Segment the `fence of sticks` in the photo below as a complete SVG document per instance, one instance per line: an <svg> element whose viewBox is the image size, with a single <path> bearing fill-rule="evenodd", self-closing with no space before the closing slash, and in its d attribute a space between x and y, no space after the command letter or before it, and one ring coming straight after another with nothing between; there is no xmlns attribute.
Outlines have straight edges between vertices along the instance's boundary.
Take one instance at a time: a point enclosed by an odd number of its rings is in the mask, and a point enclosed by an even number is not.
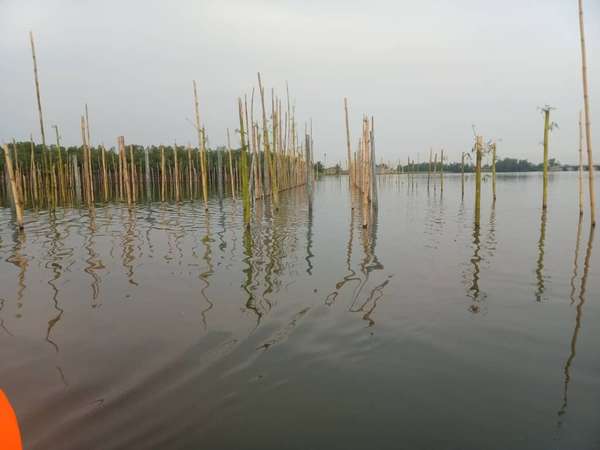
<svg viewBox="0 0 600 450"><path fill-rule="evenodd" d="M269 111L260 74L258 74L258 94L256 101L260 103L260 119L254 119L255 91L237 100L239 128L234 131L233 142L230 130L226 132L227 146L214 149L208 147L206 130L201 123L196 81L192 82L197 146L176 144L145 147L126 143L124 136L117 136L115 147L107 148L103 145L92 147L87 103L80 119L81 145L77 147L63 147L58 127L54 126L56 143L50 146L46 140L34 41L30 34L41 141L37 146L31 136L29 141L4 144L0 164L0 203L8 202L15 208L17 227L24 228L24 208L51 208L81 204L91 207L98 202L121 201L131 206L140 201L201 199L207 211L209 195L240 197L243 203L245 225L249 226L252 204L257 199L271 199L274 209L278 209L280 192L313 183L312 140L312 128L305 125L304 138L299 137L299 128L286 84L286 107L284 111L282 99L271 90L271 107Z"/></svg>

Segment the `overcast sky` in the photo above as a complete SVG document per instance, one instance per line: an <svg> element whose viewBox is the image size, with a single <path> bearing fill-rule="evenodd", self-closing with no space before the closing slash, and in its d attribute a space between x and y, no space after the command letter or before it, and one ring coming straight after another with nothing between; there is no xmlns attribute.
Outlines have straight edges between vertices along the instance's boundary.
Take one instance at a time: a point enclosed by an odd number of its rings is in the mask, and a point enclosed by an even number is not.
<svg viewBox="0 0 600 450"><path fill-rule="evenodd" d="M472 124L487 138L503 138L498 147L499 157L509 156L541 161L543 122L538 107L549 104L557 108L552 117L561 127L551 136L551 155L563 162L577 161L577 118L582 102L577 0L368 0L205 0L183 1L0 0L0 140L25 139L32 133L39 142L39 133L28 32L33 29L36 41L46 132L54 143L51 125L58 124L66 144L80 144L79 118L87 101L89 107L92 142L114 146L118 135L125 135L126 142L144 144L196 143L194 130L187 120L193 118L192 79L198 81L201 113L212 145L224 144L226 127L236 128L236 98L256 85L256 71L260 71L268 88L273 87L284 97L287 79L300 122L313 118L316 157L331 162L345 159L345 134L343 116L343 96L350 101L352 139L355 143L362 113L374 114L378 159L406 161L407 156L425 161L430 147L443 148L452 160L472 146ZM592 121L600 125L600 0L585 0ZM600 126L595 128L595 142L599 142Z"/></svg>

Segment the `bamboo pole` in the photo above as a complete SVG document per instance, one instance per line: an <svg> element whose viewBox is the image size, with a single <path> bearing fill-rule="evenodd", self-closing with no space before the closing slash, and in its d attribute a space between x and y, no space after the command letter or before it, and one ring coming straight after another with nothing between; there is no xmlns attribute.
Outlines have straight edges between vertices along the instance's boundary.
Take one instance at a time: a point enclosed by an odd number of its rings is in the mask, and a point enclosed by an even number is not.
<svg viewBox="0 0 600 450"><path fill-rule="evenodd" d="M229 160L229 170L231 186L232 194L233 199L235 200L235 183L233 167L232 156L232 152L231 148L230 137L229 128L227 128L227 144Z"/></svg>
<svg viewBox="0 0 600 450"><path fill-rule="evenodd" d="M130 179L132 199L134 203L137 201L137 183L136 178L135 162L133 150L133 147L130 143L129 147L130 161Z"/></svg>
<svg viewBox="0 0 600 450"><path fill-rule="evenodd" d="M80 173L78 165L77 156L74 152L71 155L72 174L73 172L73 182L75 190L75 199L78 204L81 200L82 194L82 190Z"/></svg>
<svg viewBox="0 0 600 450"><path fill-rule="evenodd" d="M24 227L23 210L23 206L20 193L16 182L15 173L12 162L8 145L4 144L2 146L4 150L5 160L6 165L10 183L16 215L17 225L21 231Z"/></svg>
<svg viewBox="0 0 600 450"><path fill-rule="evenodd" d="M207 163L207 159L206 140L206 136L204 126L201 129L201 137L200 156L201 170L202 174L203 196L205 207L205 211L208 211L208 184Z"/></svg>
<svg viewBox="0 0 600 450"><path fill-rule="evenodd" d="M378 206L378 196L376 174L376 167L375 148L374 125L374 119L372 115L371 120L371 128L369 133L370 139L370 149L371 171L370 175L371 179L370 187L370 191L371 203L376 210Z"/></svg>
<svg viewBox="0 0 600 450"><path fill-rule="evenodd" d="M464 197L464 193L465 179L464 164L465 154L463 151L461 154L461 199L465 198Z"/></svg>
<svg viewBox="0 0 600 450"><path fill-rule="evenodd" d="M306 166L306 180L307 178L306 187L306 194L307 192L309 210L312 210L313 196L312 197L313 189L312 174L311 147L310 137L307 133L305 136L305 159L307 163Z"/></svg>
<svg viewBox="0 0 600 450"><path fill-rule="evenodd" d="M354 186L353 185L352 165L351 146L349 126L348 109L348 104L347 99L348 98L344 97L345 124L346 130L346 136L348 165L349 183L350 187Z"/></svg>
<svg viewBox="0 0 600 450"><path fill-rule="evenodd" d="M443 193L444 185L444 171L443 167L444 163L444 151L445 150L441 149L440 160L440 192Z"/></svg>
<svg viewBox="0 0 600 450"><path fill-rule="evenodd" d="M543 159L543 204L542 206L544 210L547 209L548 185L548 151L550 124L550 107L543 108L544 118L544 131L543 152L544 150Z"/></svg>
<svg viewBox="0 0 600 450"><path fill-rule="evenodd" d="M240 172L243 206L243 217L245 226L249 227L250 223L250 208L249 189L248 182L249 184L247 157L245 132L244 123L244 116L241 98L238 98L238 104L240 127L240 141L241 145L240 152Z"/></svg>
<svg viewBox="0 0 600 450"><path fill-rule="evenodd" d="M62 200L64 202L66 199L66 189L65 185L66 183L62 157L62 152L60 144L60 136L58 126L54 125L55 132L56 136L56 141L58 156L58 160L59 168L58 172L59 176L59 181Z"/></svg>
<svg viewBox="0 0 600 450"><path fill-rule="evenodd" d="M125 189L128 206L131 207L132 203L132 198L131 187L129 177L129 172L126 153L125 143L124 136L118 136L118 142L119 150L122 162L122 168L123 184L125 185Z"/></svg>
<svg viewBox="0 0 600 450"><path fill-rule="evenodd" d="M475 205L475 223L477 227L479 227L480 221L480 209L481 187L481 167L482 163L483 141L483 136L476 136L476 182Z"/></svg>
<svg viewBox="0 0 600 450"><path fill-rule="evenodd" d="M180 199L179 173L178 160L177 150L177 146L176 142L173 146L174 169L175 193L175 199L178 203Z"/></svg>
<svg viewBox="0 0 600 450"><path fill-rule="evenodd" d="M432 165L432 149L430 148L429 158L428 169L428 177L427 179L428 183L428 187L429 189L430 177L431 179Z"/></svg>
<svg viewBox="0 0 600 450"><path fill-rule="evenodd" d="M164 147L163 145L160 146L161 162L161 201L163 202L165 201L166 187L166 165Z"/></svg>
<svg viewBox="0 0 600 450"><path fill-rule="evenodd" d="M91 172L88 167L89 161L88 156L89 148L86 137L85 128L85 120L84 116L81 116L81 128L83 148L83 167L84 175L83 179L84 185L84 198L88 205L92 203L91 185L91 181L90 176Z"/></svg>
<svg viewBox="0 0 600 450"><path fill-rule="evenodd" d="M264 93L264 89L261 78L260 73L258 73L259 92L261 97L262 115L263 137L263 141L265 164L268 169L264 172L269 174L270 188L272 198L276 209L278 206L278 193L276 189L276 183L273 164L272 165L269 138L269 133L267 123Z"/></svg>
<svg viewBox="0 0 600 450"><path fill-rule="evenodd" d="M589 191L590 209L591 225L595 227L595 204L594 181L594 174L592 149L591 123L588 90L589 92L587 69L587 56L586 51L583 7L582 0L578 0L579 12L579 22L582 63L582 75L584 100L585 122L586 139L588 162L588 173Z"/></svg>
<svg viewBox="0 0 600 450"><path fill-rule="evenodd" d="M496 142L492 142L492 182L493 200L495 203L496 199Z"/></svg>
<svg viewBox="0 0 600 450"><path fill-rule="evenodd" d="M579 215L582 216L584 212L583 187L583 162L582 153L583 141L582 118L582 110L579 113L579 137L578 160L578 183L579 205Z"/></svg>
<svg viewBox="0 0 600 450"><path fill-rule="evenodd" d="M32 31L29 32L32 55L34 71L34 77L39 120L41 136L42 140L42 146L46 163L47 165L47 150L45 137L45 133L43 121L43 117L40 90L38 72L37 62L35 48L34 39Z"/></svg>
<svg viewBox="0 0 600 450"><path fill-rule="evenodd" d="M193 80L193 87L194 101L195 115L196 127L198 139L198 144L200 151L200 164L202 187L203 198L205 207L205 210L208 210L208 191L207 176L206 171L204 142L201 129L200 122L199 108L197 92L197 87L196 82L197 81Z"/></svg>
<svg viewBox="0 0 600 450"><path fill-rule="evenodd" d="M38 203L38 193L37 172L35 158L33 138L34 137L30 136L30 162L31 182L32 184L31 189L33 194L33 198L36 204Z"/></svg>

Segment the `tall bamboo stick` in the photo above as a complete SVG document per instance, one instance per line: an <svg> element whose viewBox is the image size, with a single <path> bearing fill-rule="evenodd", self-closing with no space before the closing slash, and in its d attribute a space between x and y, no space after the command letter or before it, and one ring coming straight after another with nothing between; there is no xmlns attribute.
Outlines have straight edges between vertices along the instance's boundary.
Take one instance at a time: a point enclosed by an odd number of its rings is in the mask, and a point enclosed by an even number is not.
<svg viewBox="0 0 600 450"><path fill-rule="evenodd" d="M44 157L47 163L47 152L43 119L43 118L40 89L39 82L37 62L35 48L34 39L32 31L29 32L32 55L34 70L34 77L39 120L43 151L44 151Z"/></svg>
<svg viewBox="0 0 600 450"><path fill-rule="evenodd" d="M544 118L544 134L543 149L544 153L543 158L543 206L542 204L543 209L547 209L548 185L548 146L550 127L550 107L543 108Z"/></svg>
<svg viewBox="0 0 600 450"><path fill-rule="evenodd" d="M10 183L16 215L17 225L20 230L24 229L23 208L20 192L19 192L15 176L15 172L13 166L8 145L4 144L2 146L4 150L5 158L6 165Z"/></svg>
<svg viewBox="0 0 600 450"><path fill-rule="evenodd" d="M345 96L344 101L345 121L346 133L347 153L347 157L349 180L349 184L351 188L353 186L352 165L351 146L349 126L348 107L347 99Z"/></svg>
<svg viewBox="0 0 600 450"><path fill-rule="evenodd" d="M177 150L177 146L176 142L173 146L174 169L175 193L175 198L178 203L180 199L179 173L178 161Z"/></svg>
<svg viewBox="0 0 600 450"><path fill-rule="evenodd" d="M205 157L203 145L202 133L200 124L199 105L198 101L196 81L193 79L193 86L194 102L196 127L198 139L198 144L200 151L200 164L202 187L203 198L205 207L205 210L208 210L208 190L207 177L205 163Z"/></svg>
<svg viewBox="0 0 600 450"><path fill-rule="evenodd" d="M476 182L475 205L475 223L477 227L479 227L480 221L480 209L481 187L481 167L482 163L483 143L483 136L476 136L476 143L475 147L476 151Z"/></svg>
<svg viewBox="0 0 600 450"><path fill-rule="evenodd" d="M238 98L238 104L240 127L240 141L241 145L240 152L240 172L243 206L244 225L249 226L250 222L250 210L249 187L248 185L249 181L248 173L247 152L245 133L243 108L241 98Z"/></svg>
<svg viewBox="0 0 600 450"><path fill-rule="evenodd" d="M579 204L579 212L580 216L584 214L583 185L583 162L582 153L583 141L582 118L582 110L579 113L579 137L578 160L578 182Z"/></svg>
<svg viewBox="0 0 600 450"><path fill-rule="evenodd" d="M119 150L122 161L122 168L123 184L125 185L125 189L127 200L128 206L131 207L132 203L132 199L131 186L129 176L129 172L127 160L124 136L118 136L118 142ZM133 164L133 160L131 163Z"/></svg>
<svg viewBox="0 0 600 450"><path fill-rule="evenodd" d="M166 189L166 163L165 159L164 146L160 145L161 163L161 201L163 202L165 201Z"/></svg>
<svg viewBox="0 0 600 450"><path fill-rule="evenodd" d="M496 201L496 142L492 142L492 185L493 197L493 201Z"/></svg>
<svg viewBox="0 0 600 450"><path fill-rule="evenodd" d="M232 156L229 128L227 128L227 146L229 158L229 171L231 186L232 196L235 201L235 182L233 169Z"/></svg>
<svg viewBox="0 0 600 450"><path fill-rule="evenodd" d="M595 227L595 202L593 164L592 147L591 124L588 89L587 60L583 12L583 7L582 0L578 0L579 12L579 22L582 63L582 74L585 116L586 139L588 162L588 173L591 225Z"/></svg>
<svg viewBox="0 0 600 450"><path fill-rule="evenodd" d="M464 191L465 179L464 164L465 154L463 151L461 154L461 199L464 198Z"/></svg>
<svg viewBox="0 0 600 450"><path fill-rule="evenodd" d="M103 144L101 147L102 175L103 188L104 200L108 202L109 194L109 189L108 176L106 160L106 150Z"/></svg>

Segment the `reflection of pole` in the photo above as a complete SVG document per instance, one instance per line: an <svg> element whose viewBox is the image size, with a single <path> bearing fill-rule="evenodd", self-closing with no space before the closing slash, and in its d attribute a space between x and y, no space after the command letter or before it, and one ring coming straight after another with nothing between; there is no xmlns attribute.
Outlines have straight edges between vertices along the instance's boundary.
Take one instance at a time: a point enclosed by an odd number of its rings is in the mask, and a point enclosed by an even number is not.
<svg viewBox="0 0 600 450"><path fill-rule="evenodd" d="M579 302L576 308L575 326L573 332L570 344L570 354L566 362L563 370L564 374L563 403L561 408L558 412L559 417L566 413L568 401L568 387L570 380L570 370L576 355L576 350L578 335L580 331L582 320L583 307L586 299L586 287L592 249L595 227L591 226L584 263L584 268L580 287ZM577 255L578 242L577 241L576 253ZM581 224L581 220L580 218L579 227Z"/></svg>
<svg viewBox="0 0 600 450"><path fill-rule="evenodd" d="M544 284L544 277L543 273L544 263L544 252L545 234L546 228L547 214L546 210L543 210L541 218L540 233L538 244L538 258L536 268L537 284L538 288L536 292L536 300L540 302L545 289Z"/></svg>

